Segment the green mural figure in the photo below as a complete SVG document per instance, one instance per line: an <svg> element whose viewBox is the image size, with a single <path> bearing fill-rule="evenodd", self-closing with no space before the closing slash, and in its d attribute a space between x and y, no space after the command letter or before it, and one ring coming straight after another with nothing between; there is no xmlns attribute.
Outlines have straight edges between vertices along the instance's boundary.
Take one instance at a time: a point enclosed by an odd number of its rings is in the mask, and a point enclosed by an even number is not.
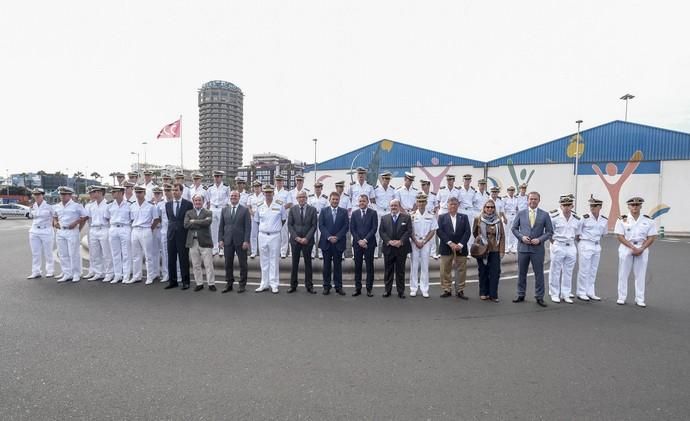
<svg viewBox="0 0 690 421"><path fill-rule="evenodd" d="M509 158L507 161L507 165L515 187L519 187L522 183L529 184L530 181L535 172L534 169L530 171L529 175L527 175L527 169L524 168L520 170L520 177L518 178L512 159Z"/></svg>

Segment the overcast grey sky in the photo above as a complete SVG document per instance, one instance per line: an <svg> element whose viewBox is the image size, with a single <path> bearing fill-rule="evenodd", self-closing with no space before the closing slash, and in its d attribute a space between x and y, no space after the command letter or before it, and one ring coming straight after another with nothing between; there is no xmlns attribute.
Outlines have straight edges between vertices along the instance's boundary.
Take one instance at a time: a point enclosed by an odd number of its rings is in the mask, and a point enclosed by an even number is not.
<svg viewBox="0 0 690 421"><path fill-rule="evenodd" d="M102 174L125 169L136 159L130 152L145 152L141 142L148 141L147 156L152 163L179 163L178 140L154 140L159 129L182 114L185 167L198 168L197 90L206 80L221 79L235 83L245 92L244 163L254 153L271 151L309 162L313 161L313 137L319 138L318 160L325 160L382 138L386 138L475 159L490 159L572 133L577 119L584 119L583 129L624 117L624 103L617 98L629 91L638 97L630 102L629 121L690 132L690 3L686 1L342 1L63 1L3 2L0 11L2 149L0 171L98 171Z"/></svg>

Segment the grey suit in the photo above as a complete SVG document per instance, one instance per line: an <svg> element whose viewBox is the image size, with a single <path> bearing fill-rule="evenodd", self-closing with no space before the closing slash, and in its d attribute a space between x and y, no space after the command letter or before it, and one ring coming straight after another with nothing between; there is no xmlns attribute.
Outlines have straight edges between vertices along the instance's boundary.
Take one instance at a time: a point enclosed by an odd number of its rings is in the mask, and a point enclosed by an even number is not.
<svg viewBox="0 0 690 421"><path fill-rule="evenodd" d="M222 209L220 218L218 236L219 240L223 241L223 249L224 255L226 287L229 291L234 283L234 259L236 254L238 258L240 267L240 290L246 286L248 273L247 256L247 251L242 247L244 243L249 244L251 231L251 217L248 208L239 204L236 206L234 218L232 214L233 206L234 205L230 204Z"/></svg>
<svg viewBox="0 0 690 421"><path fill-rule="evenodd" d="M531 262L535 277L535 298L539 299L543 299L544 293L544 245L551 237L553 233L553 229L550 216L547 212L537 208L534 226L529 225L529 208L519 212L514 221L512 227L512 233L518 240L518 260L519 274L517 290L517 296L524 297L526 293L527 275L528 267ZM529 245L522 242L522 236L526 236L532 239L539 239L539 245Z"/></svg>
<svg viewBox="0 0 690 421"><path fill-rule="evenodd" d="M304 216L302 217L301 207L295 203L288 212L288 220L287 224L289 233L289 240L291 247L292 260L291 281L291 288L297 288L298 282L297 278L299 266L300 256L303 255L305 270L305 287L309 290L313 290L312 249L315 244L315 240L314 236L317 228L317 215L316 208L307 204L304 205ZM307 244L303 245L295 241L298 237L307 239Z"/></svg>

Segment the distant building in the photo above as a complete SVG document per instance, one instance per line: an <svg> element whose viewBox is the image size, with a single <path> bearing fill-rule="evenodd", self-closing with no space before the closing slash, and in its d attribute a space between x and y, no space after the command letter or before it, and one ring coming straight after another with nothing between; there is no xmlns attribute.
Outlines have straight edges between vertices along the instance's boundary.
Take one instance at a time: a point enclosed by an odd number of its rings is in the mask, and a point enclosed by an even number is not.
<svg viewBox="0 0 690 421"><path fill-rule="evenodd" d="M238 168L237 172L237 176L248 180L248 187L254 180L258 180L263 184L275 184L275 176L279 173L286 178L286 187L290 189L295 187L294 176L298 174L303 174L304 170L304 162L292 161L281 154L269 153L254 154L249 165Z"/></svg>
<svg viewBox="0 0 690 421"><path fill-rule="evenodd" d="M220 170L225 171L227 177L234 178L237 173L237 168L242 165L243 147L243 93L238 87L229 82L216 80L205 83L198 92L199 122L199 169L206 176L204 181L211 181L213 170Z"/></svg>

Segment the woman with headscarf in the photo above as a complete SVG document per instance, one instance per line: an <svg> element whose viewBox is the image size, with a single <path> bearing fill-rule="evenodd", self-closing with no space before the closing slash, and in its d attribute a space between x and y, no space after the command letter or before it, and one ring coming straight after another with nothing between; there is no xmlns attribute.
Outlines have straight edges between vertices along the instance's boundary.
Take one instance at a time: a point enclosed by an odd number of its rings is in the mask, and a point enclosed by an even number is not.
<svg viewBox="0 0 690 421"><path fill-rule="evenodd" d="M480 298L483 300L489 300L493 302L499 302L498 295L498 286L501 270L501 260L505 253L505 231L500 218L496 211L496 204L492 199L488 199L484 205L480 214L475 218L472 231L476 242L480 241L485 244L487 249L485 254L481 257L476 257L478 265L479 275Z"/></svg>

